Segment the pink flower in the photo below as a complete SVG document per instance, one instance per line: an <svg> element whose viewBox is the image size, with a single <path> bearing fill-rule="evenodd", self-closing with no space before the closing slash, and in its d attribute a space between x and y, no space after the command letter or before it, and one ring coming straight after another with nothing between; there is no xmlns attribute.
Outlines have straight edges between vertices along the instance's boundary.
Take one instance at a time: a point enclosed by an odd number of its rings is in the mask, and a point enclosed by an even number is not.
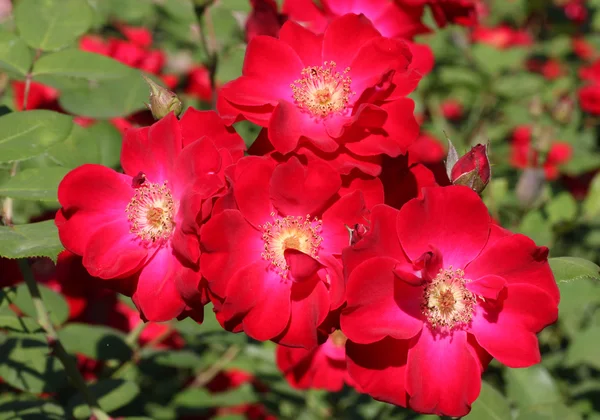
<svg viewBox="0 0 600 420"><path fill-rule="evenodd" d="M276 151L285 154L295 151L304 154L330 154L329 159L341 173L349 173L351 165L376 176L378 169L368 169L368 161L379 154L394 156L404 153L417 136L418 128L413 115L414 101L401 97L413 90L419 80L408 77L407 70L411 60L411 52L403 41L382 37L366 18L350 14L333 20L323 35L316 35L294 23L288 21L282 28L279 39L263 36L256 36L248 45L242 77L225 84L220 91L217 107L222 116L230 122L246 119L268 129L268 137Z"/></svg>
<svg viewBox="0 0 600 420"><path fill-rule="evenodd" d="M124 175L99 165L84 165L71 171L60 184L58 194L62 206L55 219L63 245L72 252L83 257L83 264L90 274L115 283L126 293L130 294L139 310L148 321L164 321L180 316L189 310L200 310L207 300L201 281L199 266L198 224L207 218L212 208L213 198L224 194L226 186L223 169L243 153L243 143L239 135L232 139L213 112L197 112L191 109L178 121L172 113L150 127L129 130L124 139L121 158Z"/></svg>
<svg viewBox="0 0 600 420"><path fill-rule="evenodd" d="M341 314L341 327L348 340L346 349L350 374L363 391L378 399L407 407L419 412L451 416L465 416L480 392L481 374L493 356L508 367L526 367L541 362L536 333L557 320L559 291L547 261L548 248L536 246L528 237L510 232L493 224L485 206L476 193L463 186L425 188L423 199L412 199L398 211L386 206L377 206L372 210L370 230L361 241L344 252L343 258L347 273L347 306Z"/></svg>

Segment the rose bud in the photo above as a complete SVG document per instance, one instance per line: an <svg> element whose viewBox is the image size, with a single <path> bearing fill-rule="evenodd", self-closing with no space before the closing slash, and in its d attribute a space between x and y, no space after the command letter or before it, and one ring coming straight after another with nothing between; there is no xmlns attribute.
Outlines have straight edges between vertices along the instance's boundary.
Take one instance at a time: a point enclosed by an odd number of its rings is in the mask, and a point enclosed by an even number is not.
<svg viewBox="0 0 600 420"><path fill-rule="evenodd" d="M452 184L467 186L479 194L484 190L490 179L491 175L491 169L486 145L479 144L473 147L470 151L459 159L456 150L449 140L449 148L448 157L446 163L446 170L449 178Z"/></svg>
<svg viewBox="0 0 600 420"><path fill-rule="evenodd" d="M144 75L143 76L150 88L150 103L146 105L152 113L153 117L158 120L164 117L172 111L177 116L182 112L182 103L175 93L161 86L148 77Z"/></svg>

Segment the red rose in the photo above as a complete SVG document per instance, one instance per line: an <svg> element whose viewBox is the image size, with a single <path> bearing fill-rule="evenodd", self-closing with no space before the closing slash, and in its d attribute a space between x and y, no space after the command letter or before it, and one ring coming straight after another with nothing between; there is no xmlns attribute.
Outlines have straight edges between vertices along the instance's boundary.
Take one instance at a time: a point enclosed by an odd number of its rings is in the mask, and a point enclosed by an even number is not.
<svg viewBox="0 0 600 420"><path fill-rule="evenodd" d="M488 156L487 146L479 144L472 147L470 151L461 157L455 162L450 162L450 155L447 161L447 169L451 183L455 185L461 185L466 186L472 189L477 193L481 193L489 182L491 175L491 167ZM451 149L456 150L451 145Z"/></svg>
<svg viewBox="0 0 600 420"><path fill-rule="evenodd" d="M428 3L433 13L435 19L438 26L443 27L449 23L453 23L465 26L474 26L478 21L476 3L478 2L474 0L429 0Z"/></svg>
<svg viewBox="0 0 600 420"><path fill-rule="evenodd" d="M63 245L72 252L83 257L83 264L91 275L105 279L111 279L124 293L131 294L136 305L145 318L152 321L165 321L181 315L190 307L201 309L207 298L200 293L198 225L211 210L213 197L224 194L226 186L223 173L224 167L233 162L232 153L239 154L228 135L210 136L224 129L202 126L214 113L189 110L179 122L172 113L150 127L129 130L124 139L121 160L125 175L99 165L84 165L71 171L60 184L58 194L62 208L58 212L55 220ZM243 149L242 140L238 136L239 148Z"/></svg>
<svg viewBox="0 0 600 420"><path fill-rule="evenodd" d="M256 35L263 35L275 37L278 37L281 26L287 20L285 15L279 14L277 10L277 3L273 0L251 0L252 7L252 11L248 17L245 27L245 32L246 42L250 42Z"/></svg>
<svg viewBox="0 0 600 420"><path fill-rule="evenodd" d="M294 157L285 163L278 164L269 158L249 156L240 160L232 174L233 184L231 197L224 197L222 201L230 201L219 210L216 206L214 216L201 228L201 271L215 297L214 301L217 318L227 330L244 333L258 340L272 340L282 344L310 349L323 339L317 332L317 328L331 311L343 304L344 287L340 257L342 249L350 244L347 227L364 222L364 203L361 192L356 191L340 197L341 180L338 174L325 162L311 162L305 167Z"/></svg>
<svg viewBox="0 0 600 420"><path fill-rule="evenodd" d="M452 416L465 416L480 392L481 374L493 356L508 367L525 367L541 362L536 333L557 320L559 291L547 261L548 248L536 246L529 238L503 229L493 224L485 206L476 193L463 186L425 188L423 199L413 199L398 211L386 206L375 206L371 216L371 228L365 237L352 248L345 250L343 257L347 272L347 306L341 314L341 327L348 340L346 349L350 374L363 391L378 399L425 413Z"/></svg>
<svg viewBox="0 0 600 420"><path fill-rule="evenodd" d="M407 70L411 60L411 54L405 42L382 37L366 18L350 14L334 20L323 35L316 35L295 23L287 22L282 28L279 39L263 36L256 36L248 45L242 77L225 84L220 91L217 106L221 115L231 122L241 119L247 119L268 129L268 137L276 150L284 154L298 150L305 145L315 153L327 153L331 161L341 160L353 162L353 166L363 170L362 163L379 154L394 156L404 153L417 136L418 128L413 113L414 104L412 100L400 97L412 91L418 80L409 78Z"/></svg>

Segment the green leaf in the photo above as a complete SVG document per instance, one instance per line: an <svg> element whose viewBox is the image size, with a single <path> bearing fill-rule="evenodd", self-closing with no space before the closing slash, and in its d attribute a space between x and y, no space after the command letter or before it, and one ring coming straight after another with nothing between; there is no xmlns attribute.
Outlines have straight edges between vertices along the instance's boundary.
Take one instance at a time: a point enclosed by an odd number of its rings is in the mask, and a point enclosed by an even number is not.
<svg viewBox="0 0 600 420"><path fill-rule="evenodd" d="M54 291L42 284L38 284L42 299L49 313L50 319L53 324L58 326L66 322L69 316L69 307L65 299L61 294ZM30 294L26 285L23 283L16 287L17 293L13 303L25 314L35 318L37 314Z"/></svg>
<svg viewBox="0 0 600 420"><path fill-rule="evenodd" d="M0 196L4 196L29 200L36 200L54 202L58 201L57 194L58 186L60 182L69 171L69 168L53 167L45 167L43 168L31 168L20 171L13 177L8 179L4 184L0 184Z"/></svg>
<svg viewBox="0 0 600 420"><path fill-rule="evenodd" d="M70 44L89 29L92 23L92 11L88 4L85 0L21 0L15 4L15 22L21 36L31 47L43 50L55 50Z"/></svg>
<svg viewBox="0 0 600 420"><path fill-rule="evenodd" d="M204 409L214 407L231 407L246 404L253 403L258 400L255 392L251 384L246 383L230 391L215 393L211 393L204 389L200 388L189 388L183 391L176 396L174 401L177 406L184 407L190 409Z"/></svg>
<svg viewBox="0 0 600 420"><path fill-rule="evenodd" d="M480 394L476 401L473 403L471 412L463 418L470 420L504 420L512 418L509 403L502 394L486 382L483 380Z"/></svg>
<svg viewBox="0 0 600 420"><path fill-rule="evenodd" d="M535 74L522 72L517 74L505 76L497 80L494 84L494 91L499 95L508 98L521 98L532 95L539 92L546 82L542 76Z"/></svg>
<svg viewBox="0 0 600 420"><path fill-rule="evenodd" d="M69 168L75 168L86 163L93 163L115 168L119 165L122 137L120 133L110 122L104 121L100 121L90 126L85 128L78 125L74 125L71 135L64 141L53 146L45 153L52 161L62 166Z"/></svg>
<svg viewBox="0 0 600 420"><path fill-rule="evenodd" d="M28 420L40 419L53 420L62 420L66 418L64 410L59 404L49 399L37 399L27 395L16 395L12 394L0 399L0 420L13 420L17 419Z"/></svg>
<svg viewBox="0 0 600 420"><path fill-rule="evenodd" d="M31 318L27 317L17 316L9 307L2 307L0 310L0 329L8 331L11 335L16 336L20 334L25 335L37 334L40 338L44 339L44 332L39 324Z"/></svg>
<svg viewBox="0 0 600 420"><path fill-rule="evenodd" d="M10 113L0 117L0 163L27 159L41 154L52 145L66 139L70 133L73 125L72 117L52 111L42 110L27 111Z"/></svg>
<svg viewBox="0 0 600 420"><path fill-rule="evenodd" d="M0 346L0 376L5 382L14 387L31 393L58 392L66 382L66 376L63 368L58 359L49 355L49 349L45 338L39 338L35 336L21 337L8 337Z"/></svg>
<svg viewBox="0 0 600 420"><path fill-rule="evenodd" d="M131 23L144 23L148 21L155 11L153 1L151 0L101 0L111 4L110 7L113 15L119 20Z"/></svg>
<svg viewBox="0 0 600 420"><path fill-rule="evenodd" d="M0 256L11 258L18 258L37 257L45 256L55 260L63 248L58 236L58 231L53 220L50 220L41 222L10 227L4 226L0 226Z"/></svg>
<svg viewBox="0 0 600 420"><path fill-rule="evenodd" d="M585 364L596 369L600 369L600 360L598 357L597 341L600 336L600 326L592 326L582 331L579 331L573 335L571 343L567 349L566 358L565 362L567 366L575 366L579 364Z"/></svg>
<svg viewBox="0 0 600 420"><path fill-rule="evenodd" d="M517 230L519 232L532 238L538 246L548 246L552 241L552 233L549 228L549 224L540 211L529 211L523 218Z"/></svg>
<svg viewBox="0 0 600 420"><path fill-rule="evenodd" d="M145 104L149 98L149 90L147 85L139 74L124 78L100 82L96 84L91 84L85 87L63 91L59 100L60 104L66 111L76 115L86 116L92 118L104 119L127 116L134 112L145 108Z"/></svg>
<svg viewBox="0 0 600 420"><path fill-rule="evenodd" d="M19 75L24 76L28 73L32 63L32 53L23 40L12 34L4 32L0 32L0 68L8 72L14 73Z"/></svg>
<svg viewBox="0 0 600 420"><path fill-rule="evenodd" d="M160 365L181 368L197 368L203 363L203 359L199 355L192 351L186 350L181 350L177 351L171 350L166 351L152 351L142 357L147 358Z"/></svg>
<svg viewBox="0 0 600 420"><path fill-rule="evenodd" d="M581 420L582 418L580 414L560 403L558 404L550 404L531 407L520 411L516 419L517 420Z"/></svg>
<svg viewBox="0 0 600 420"><path fill-rule="evenodd" d="M575 200L569 192L562 192L552 198L552 199L545 207L549 222L553 225L574 220L576 217L578 208Z"/></svg>
<svg viewBox="0 0 600 420"><path fill-rule="evenodd" d="M600 216L600 173L593 177L592 181L587 195L583 203L583 214L586 220L594 220Z"/></svg>
<svg viewBox="0 0 600 420"><path fill-rule="evenodd" d="M565 282L569 282L585 278L596 279L600 279L600 267L592 262L581 258L573 257L559 257L555 258L550 258L549 261L550 266L558 283Z"/></svg>
<svg viewBox="0 0 600 420"><path fill-rule="evenodd" d="M552 377L545 368L539 365L536 365L528 368L510 369L505 370L505 378L507 386L507 396L518 405L521 409L536 405L556 403L562 401L557 387Z"/></svg>
<svg viewBox="0 0 600 420"><path fill-rule="evenodd" d="M527 48L514 48L503 50L499 50L489 45L480 43L473 45L472 50L473 57L478 67L488 74L495 74L505 70L519 68L523 62L528 53Z"/></svg>
<svg viewBox="0 0 600 420"><path fill-rule="evenodd" d="M219 55L219 64L216 73L216 79L221 83L225 83L241 76L245 53L245 45L240 44Z"/></svg>
<svg viewBox="0 0 600 420"><path fill-rule="evenodd" d="M14 287L5 287L1 289L0 290L0 308L4 307L5 305L9 305L13 301L16 294L16 288ZM6 271L6 267L4 264L3 267ZM13 280L11 279L6 279L9 280Z"/></svg>
<svg viewBox="0 0 600 420"><path fill-rule="evenodd" d="M138 385L133 382L117 379L104 379L87 387L98 399L99 405L105 412L109 413L125 406L135 399L140 392ZM88 406L83 400L81 394L77 394L70 399L68 405L72 409L74 417L78 419L88 419L91 414Z"/></svg>
<svg viewBox="0 0 600 420"><path fill-rule="evenodd" d="M118 80L135 75L139 75L139 71L108 57L102 55L75 49L68 49L61 51L46 55L40 58L34 65L32 74L35 80L45 83L57 88L62 89L66 87L74 87L71 85L64 86L64 80L84 82L79 86L86 86L90 83L95 83Z"/></svg>
<svg viewBox="0 0 600 420"><path fill-rule="evenodd" d="M71 352L80 353L95 360L118 360L123 362L128 361L131 357L132 351L126 343L126 336L122 332L106 326L75 323L70 323L59 331L59 337L67 349Z"/></svg>

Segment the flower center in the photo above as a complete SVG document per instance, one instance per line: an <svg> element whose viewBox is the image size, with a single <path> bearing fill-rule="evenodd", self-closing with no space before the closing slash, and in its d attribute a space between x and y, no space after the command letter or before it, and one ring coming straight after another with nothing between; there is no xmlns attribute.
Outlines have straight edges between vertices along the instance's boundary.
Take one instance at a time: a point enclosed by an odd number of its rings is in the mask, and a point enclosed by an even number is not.
<svg viewBox="0 0 600 420"><path fill-rule="evenodd" d="M351 90L351 79L347 74L350 70L349 66L341 73L336 70L336 63L332 61L328 61L321 66L312 66L304 68L301 73L301 78L294 81L290 86L292 89L294 102L303 111L307 112L316 118L325 118L334 113L338 113L344 111L348 106L350 97L355 94Z"/></svg>
<svg viewBox="0 0 600 420"><path fill-rule="evenodd" d="M468 290L465 285L470 280L464 279L464 273L461 269L453 270L451 266L449 269L441 269L437 275L425 288L421 308L428 321L433 328L441 327L451 329L464 326L470 322L473 314L473 309L476 299L475 295Z"/></svg>
<svg viewBox="0 0 600 420"><path fill-rule="evenodd" d="M287 277L287 271L289 268L284 255L285 249L294 249L302 252L314 258L318 258L318 250L323 239L320 235L322 223L319 219L315 218L311 220L310 215L296 217L292 216L280 217L275 215L275 213L270 213L274 220L259 226L263 231L264 251L261 255L265 260L270 261L277 271L283 277Z"/></svg>
<svg viewBox="0 0 600 420"><path fill-rule="evenodd" d="M174 217L174 210L175 204L170 190L167 186L167 180L161 184L151 183L145 181L137 186L133 197L126 207L126 211L130 225L130 232L139 237L146 245L151 246L162 243L170 238L175 226Z"/></svg>

